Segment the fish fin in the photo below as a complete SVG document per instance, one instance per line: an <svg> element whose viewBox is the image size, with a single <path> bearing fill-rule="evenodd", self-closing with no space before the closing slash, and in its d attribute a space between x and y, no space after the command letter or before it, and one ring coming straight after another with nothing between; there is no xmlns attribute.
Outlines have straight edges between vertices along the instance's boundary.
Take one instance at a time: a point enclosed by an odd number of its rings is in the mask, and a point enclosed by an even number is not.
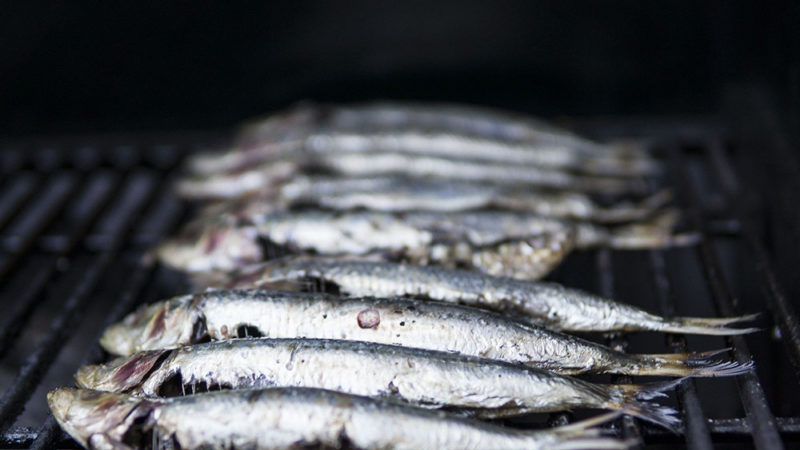
<svg viewBox="0 0 800 450"><path fill-rule="evenodd" d="M666 321L659 331L673 333L680 333L721 336L746 334L760 331L760 329L755 327L747 328L731 328L726 325L755 320L759 315L759 313L733 317L715 318L679 317Z"/></svg>
<svg viewBox="0 0 800 450"><path fill-rule="evenodd" d="M111 437L106 433L96 433L89 436L87 443L87 447L94 450L133 450L133 447Z"/></svg>
<svg viewBox="0 0 800 450"><path fill-rule="evenodd" d="M676 416L677 412L673 408L645 401L660 397L667 397L664 391L671 390L687 378L682 378L665 382L638 385L596 385L605 391L603 397L608 398L602 406L607 409L618 410L624 413L661 426L676 433L681 420Z"/></svg>
<svg viewBox="0 0 800 450"><path fill-rule="evenodd" d="M88 365L81 367L74 376L75 382L78 387L119 393L124 392L138 385L153 371L159 367L171 352L171 350L164 350L160 351L150 351L142 352L126 358L118 358L106 364Z"/></svg>
<svg viewBox="0 0 800 450"><path fill-rule="evenodd" d="M731 360L722 360L714 357L728 349L694 353L648 354L634 355L644 364L635 371L634 375L653 376L711 377L721 377L741 375L751 370L755 366L752 361L744 363Z"/></svg>
<svg viewBox="0 0 800 450"><path fill-rule="evenodd" d="M595 218L600 222L610 223L615 222L623 222L644 219L654 213L655 211L669 203L673 198L673 192L669 189L663 189L636 203L632 203L628 202L618 203L606 208L599 207L594 214Z"/></svg>
<svg viewBox="0 0 800 450"><path fill-rule="evenodd" d="M666 391L674 389L688 379L688 377L682 377L677 379L661 382L641 384L628 384L616 385L614 386L623 392L623 395L629 398L637 400L650 400L661 397L667 397Z"/></svg>
<svg viewBox="0 0 800 450"><path fill-rule="evenodd" d="M601 437L601 430L591 428L613 420L621 416L626 411L622 410L605 413L594 417L570 424L548 430L548 431L565 440L560 442L556 442L548 444L548 448L564 450L599 449L627 449L638 443L638 440L627 441L611 438Z"/></svg>
<svg viewBox="0 0 800 450"><path fill-rule="evenodd" d="M604 413L581 421L558 427L550 430L558 434L566 436L571 435L579 435L592 427L606 423L622 416L625 412L624 408L623 410L617 410Z"/></svg>
<svg viewBox="0 0 800 450"><path fill-rule="evenodd" d="M610 228L603 244L611 248L632 250L639 249L658 248L694 245L700 241L701 234L693 231L678 233L672 232L681 216L677 209L670 208L647 220L621 226Z"/></svg>

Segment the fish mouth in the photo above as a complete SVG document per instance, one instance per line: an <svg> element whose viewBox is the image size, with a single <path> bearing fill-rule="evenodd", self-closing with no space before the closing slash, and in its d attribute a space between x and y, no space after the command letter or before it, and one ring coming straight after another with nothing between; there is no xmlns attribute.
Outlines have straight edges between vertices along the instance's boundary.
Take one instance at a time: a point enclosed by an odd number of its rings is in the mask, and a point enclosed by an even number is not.
<svg viewBox="0 0 800 450"><path fill-rule="evenodd" d="M149 408L139 408L145 404L140 400L117 394L76 388L62 387L48 393L47 402L56 420L67 433L86 448L95 435L102 436L104 441L122 443L126 432L129 427L124 425L133 422L140 417L149 413Z"/></svg>

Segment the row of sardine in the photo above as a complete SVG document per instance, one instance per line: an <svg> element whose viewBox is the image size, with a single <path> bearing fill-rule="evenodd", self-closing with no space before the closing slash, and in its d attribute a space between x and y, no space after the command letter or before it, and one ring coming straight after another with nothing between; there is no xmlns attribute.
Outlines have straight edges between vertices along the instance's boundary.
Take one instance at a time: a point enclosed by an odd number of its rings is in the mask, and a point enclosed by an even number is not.
<svg viewBox="0 0 800 450"><path fill-rule="evenodd" d="M647 177L658 174L662 165L637 143L600 144L534 119L474 107L399 103L370 103L347 106L300 105L244 128L230 152L193 156L177 191L186 198L224 200L207 206L179 235L153 251L162 263L190 273L197 286L210 289L143 306L103 332L101 346L118 359L81 368L74 377L79 388L59 388L47 396L56 420L82 445L93 448L283 448L305 446L373 448L627 448L636 442L607 438L593 427L625 413L673 430L681 425L673 410L651 401L683 380L639 385L610 385L573 378L580 374L704 377L735 376L753 367L720 356L725 350L679 354L630 354L562 332L652 331L730 336L755 330L733 326L755 318L666 318L583 291L531 280L545 276L573 249L598 248L638 249L692 244L698 235L673 233L679 214L668 207L669 191L652 194ZM612 412L563 427L534 432L496 426L478 420L575 409L600 409ZM280 253L302 254L270 260Z"/></svg>
<svg viewBox="0 0 800 450"><path fill-rule="evenodd" d="M675 211L668 211L649 220L611 227L529 214L498 211L438 212L415 212L399 213L372 211L331 212L314 210L292 211L274 211L269 203L245 203L214 215L202 216L186 226L180 235L164 243L155 251L161 261L174 268L190 272L234 269L267 259L267 243L294 252L333 255L347 254L372 255L388 260L471 268L493 275L530 279L541 278L555 268L572 249L607 247L619 249L654 248L690 244L696 241L696 234L673 234L673 229L678 216Z"/></svg>

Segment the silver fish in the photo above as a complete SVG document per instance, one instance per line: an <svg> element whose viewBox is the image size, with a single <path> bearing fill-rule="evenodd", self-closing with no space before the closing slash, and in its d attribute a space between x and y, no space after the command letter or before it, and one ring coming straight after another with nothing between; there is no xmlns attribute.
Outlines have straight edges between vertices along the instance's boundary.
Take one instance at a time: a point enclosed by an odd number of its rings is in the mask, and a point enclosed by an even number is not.
<svg viewBox="0 0 800 450"><path fill-rule="evenodd" d="M635 375L715 376L734 375L750 369L749 365L711 360L712 353L652 355L625 354L602 345L521 322L492 312L459 305L402 299L340 298L318 294L247 290L222 290L184 296L145 306L127 316L124 320L107 328L100 343L109 353L121 355L193 344L205 339L224 340L244 335L277 338L343 339L458 353L524 364L555 371L562 374L593 373L613 373Z"/></svg>
<svg viewBox="0 0 800 450"><path fill-rule="evenodd" d="M622 178L609 176L577 174L561 170L505 163L447 159L441 157L388 151L384 152L340 152L315 154L309 157L297 154L259 164L239 171L208 175L193 176L180 180L177 186L177 192L184 197L193 199L216 198L226 198L262 192L273 187L294 174L304 173L308 170L327 172L343 176L356 177L387 175L394 175L418 178L433 178L478 182L501 185L515 185L585 192L613 194L647 192L644 180L637 178Z"/></svg>
<svg viewBox="0 0 800 450"><path fill-rule="evenodd" d="M317 284L335 287L339 293L351 296L402 297L421 298L480 307L511 314L518 318L555 330L574 332L656 331L663 332L708 335L733 335L756 332L759 328L729 328L731 324L756 319L757 314L726 318L662 317L627 304L617 302L582 290L565 287L556 283L538 282L491 276L471 271L393 263L334 258L311 257L276 260L245 270L241 282L233 281L229 287L240 288L261 287L277 281L313 281Z"/></svg>
<svg viewBox="0 0 800 450"><path fill-rule="evenodd" d="M60 388L48 393L48 403L58 423L84 447L110 449L155 448L206 449L266 449L314 447L339 448L453 448L588 449L592 448L627 449L633 442L601 437L589 428L614 418L614 414L607 414L564 427L539 431L521 431L382 400L378 400L317 389L289 388L216 392L169 399L147 399L105 392L70 388Z"/></svg>
<svg viewBox="0 0 800 450"><path fill-rule="evenodd" d="M388 102L384 101L341 106L329 117L330 128L356 130L366 127L380 127L386 129L411 128L428 129L507 142L519 142L531 144L560 146L592 155L614 156L620 158L647 157L648 153L642 145L630 141L607 144L597 143L546 121L517 113L470 105L450 103L426 103Z"/></svg>
<svg viewBox="0 0 800 450"><path fill-rule="evenodd" d="M75 376L76 384L84 388L152 397L185 395L196 391L198 386L205 390L280 387L313 387L372 397L388 397L428 408L462 409L484 418L507 417L536 412L548 412L584 408L620 410L671 429L679 423L672 408L636 401L657 397L680 381L650 385L607 385L592 383L528 367L492 360L404 347L349 341L302 339L239 339L201 344L171 350L143 352L105 364L82 367Z"/></svg>
<svg viewBox="0 0 800 450"><path fill-rule="evenodd" d="M365 209L390 212L423 211L456 212L479 209L493 208L533 213L541 216L584 220L604 223L621 222L644 219L668 202L672 195L667 191L661 191L637 203L621 202L605 208L583 193L571 192L555 192L462 182L431 179L410 179L391 177L346 178L320 177L297 177L276 188L274 193L250 200L289 206L294 204L315 205L328 209L343 210Z"/></svg>
<svg viewBox="0 0 800 450"><path fill-rule="evenodd" d="M619 173L646 173L658 167L643 148L631 144L601 145L536 119L482 108L448 104L373 103L347 106L316 106L306 103L253 122L244 128L233 151L220 155L198 155L190 160L190 169L199 175L239 169L304 148L316 152L346 149L387 149L434 154L448 154L461 158L468 156L499 161L535 162L553 165L575 164L576 159L601 162L594 170L608 170Z"/></svg>
<svg viewBox="0 0 800 450"><path fill-rule="evenodd" d="M678 216L669 211L647 221L609 228L593 224L520 213L483 211L452 213L422 212L418 213L287 211L274 212L269 202L244 203L241 209L227 212L208 220L202 217L188 226L179 236L164 243L155 250L162 262L177 269L191 271L230 270L265 259L259 240L287 248L292 251L309 251L325 255L382 253L391 259L405 259L415 263L470 267L490 274L532 279L540 278L556 267L573 248L609 247L623 249L656 248L694 243L698 237L694 234L672 234L672 228Z"/></svg>
<svg viewBox="0 0 800 450"><path fill-rule="evenodd" d="M319 132L308 137L303 150L311 154L336 154L345 152L362 153L382 152L437 157L455 160L468 160L538 167L542 168L568 170L594 175L639 176L652 175L660 172L660 166L655 160L647 159L626 160L597 154L591 155L579 152L569 147L550 145L542 145L532 146L528 144L501 142L494 140L438 132L402 131L359 133L347 132Z"/></svg>

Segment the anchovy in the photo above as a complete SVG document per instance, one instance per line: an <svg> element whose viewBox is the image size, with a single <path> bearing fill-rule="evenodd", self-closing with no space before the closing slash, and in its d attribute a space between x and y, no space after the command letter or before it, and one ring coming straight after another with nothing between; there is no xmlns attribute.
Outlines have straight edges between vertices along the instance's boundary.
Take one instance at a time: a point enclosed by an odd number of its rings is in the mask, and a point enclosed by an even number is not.
<svg viewBox="0 0 800 450"><path fill-rule="evenodd" d="M164 349L211 340L231 339L241 335L286 338L343 339L458 353L530 365L564 374L593 373L611 373L636 375L718 376L739 374L751 366L712 360L710 356L720 352L658 355L648 354L626 354L586 340L548 330L481 309L451 304L401 299L341 298L318 294L248 290L222 290L178 297L142 307L105 331L100 343L110 354L129 355L140 351Z"/></svg>
<svg viewBox="0 0 800 450"><path fill-rule="evenodd" d="M490 274L533 279L542 277L559 264L573 248L609 247L623 249L656 248L694 243L698 237L694 234L671 234L677 215L669 211L647 221L609 228L593 224L519 213L481 211L446 214L433 212L418 213L286 211L274 212L269 202L244 203L240 209L216 216L210 221L202 217L188 227L177 237L162 244L155 252L166 265L189 271L230 270L265 259L260 243L267 242L294 252L313 252L324 255L381 253L390 259L404 259L415 263L470 267Z"/></svg>
<svg viewBox="0 0 800 450"><path fill-rule="evenodd" d="M623 202L605 208L583 193L541 191L463 182L428 179L410 179L395 177L344 178L321 177L297 177L276 188L274 192L262 191L263 197L250 200L289 206L297 204L304 205L314 205L329 209L344 210L364 209L391 212L422 211L456 212L490 208L527 212L548 217L565 218L609 223L644 219L668 202L671 196L668 191L661 191L637 203Z"/></svg>
<svg viewBox="0 0 800 450"><path fill-rule="evenodd" d="M317 389L293 388L215 392L169 399L147 399L105 392L70 388L59 388L47 394L48 403L58 423L84 447L126 449L141 448L220 449L246 448L250 449L323 447L330 448L475 448L582 449L586 448L625 449L635 442L600 437L597 431L589 428L615 418L615 414L607 414L560 428L537 431L521 431L382 400L378 400Z"/></svg>
<svg viewBox="0 0 800 450"><path fill-rule="evenodd" d="M668 428L674 428L678 422L671 408L636 401L660 396L665 389L674 387L675 381L647 386L596 384L528 367L493 360L404 347L349 341L302 339L274 339L260 338L213 342L170 350L143 352L105 364L82 367L75 376L76 384L84 388L152 397L185 395L198 390L263 388L270 387L313 387L372 397L389 397L424 407L466 410L485 418L507 417L536 412L548 412L582 408L620 410Z"/></svg>
<svg viewBox="0 0 800 450"><path fill-rule="evenodd" d="M456 303L490 309L512 315L535 324L559 331L578 332L652 331L708 335L732 335L756 332L759 328L729 328L731 324L755 319L758 314L727 318L662 317L627 304L617 302L582 290L570 288L552 282L538 282L491 276L471 271L372 261L355 261L351 259L313 257L309 258L290 258L266 263L246 270L241 282L233 281L229 287L242 288L260 287L275 281L313 281L319 285L334 287L338 293L353 296L395 297L400 296Z"/></svg>

